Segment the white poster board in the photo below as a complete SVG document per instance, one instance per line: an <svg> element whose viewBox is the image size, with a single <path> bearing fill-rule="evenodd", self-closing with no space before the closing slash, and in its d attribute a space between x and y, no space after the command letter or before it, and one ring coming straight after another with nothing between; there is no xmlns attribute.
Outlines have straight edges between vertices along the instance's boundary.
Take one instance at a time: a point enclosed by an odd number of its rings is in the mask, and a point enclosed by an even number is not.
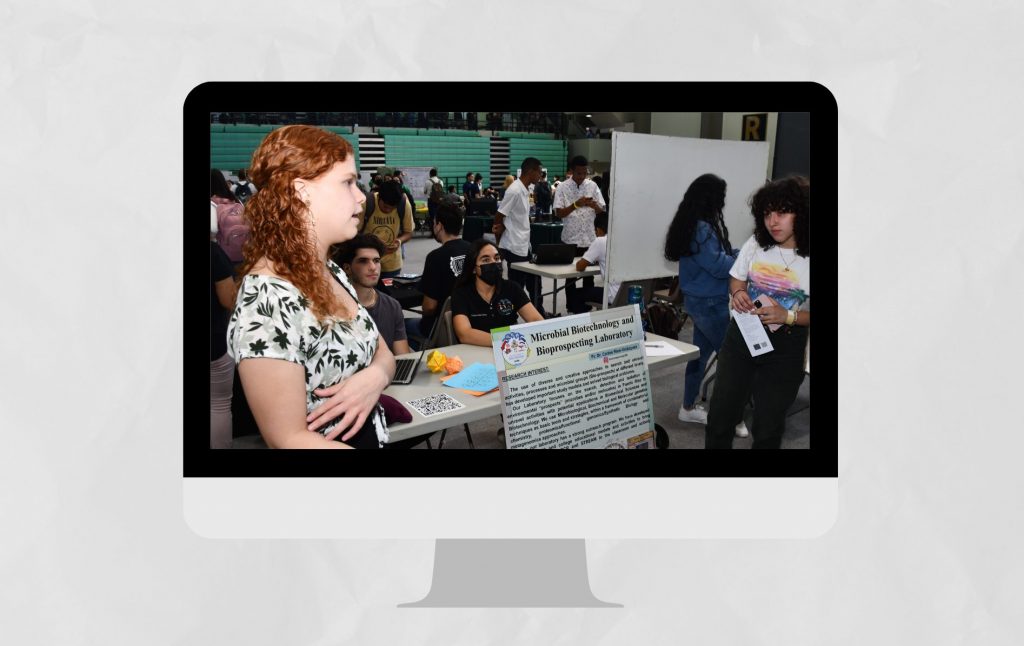
<svg viewBox="0 0 1024 646"><path fill-rule="evenodd" d="M395 167L403 172L405 179L405 183L411 191L415 200L425 202L429 196L424 192L424 187L429 178L429 172L432 167L400 167Z"/></svg>
<svg viewBox="0 0 1024 646"><path fill-rule="evenodd" d="M752 235L754 227L747 203L749 196L764 183L768 175L768 143L687 138L622 132L612 132L611 174L612 182L609 211L608 274L604 279L618 282L678 275L678 262L664 259L664 245L668 229L689 184L700 175L713 173L728 182L724 215L732 247L739 248Z"/></svg>
<svg viewBox="0 0 1024 646"><path fill-rule="evenodd" d="M507 448L654 448L654 421L649 379L645 358L644 335L637 304L625 307L491 330L492 346L502 400Z"/></svg>

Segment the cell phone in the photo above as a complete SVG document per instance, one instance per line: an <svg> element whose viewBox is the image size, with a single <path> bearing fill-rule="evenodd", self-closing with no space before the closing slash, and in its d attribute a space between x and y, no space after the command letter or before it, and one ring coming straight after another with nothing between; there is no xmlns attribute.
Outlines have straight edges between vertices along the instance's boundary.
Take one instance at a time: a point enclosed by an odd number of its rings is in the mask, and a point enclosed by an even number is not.
<svg viewBox="0 0 1024 646"><path fill-rule="evenodd" d="M760 308L769 305L767 300L762 301L765 295L759 295L753 302L754 308ZM768 324L767 326L769 330L773 332L777 330L781 327L781 324Z"/></svg>

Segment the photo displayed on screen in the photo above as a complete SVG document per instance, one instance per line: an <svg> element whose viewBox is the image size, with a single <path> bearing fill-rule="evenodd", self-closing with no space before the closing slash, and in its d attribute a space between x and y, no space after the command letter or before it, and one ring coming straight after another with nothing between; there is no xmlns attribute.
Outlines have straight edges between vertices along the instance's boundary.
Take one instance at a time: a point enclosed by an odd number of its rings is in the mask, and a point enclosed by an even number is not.
<svg viewBox="0 0 1024 646"><path fill-rule="evenodd" d="M203 113L210 178L210 427L204 450L309 448L410 449L622 448L631 449L778 449L810 451L820 438L810 432L810 213L812 101L804 111L670 112L288 112L207 110ZM834 182L834 158L814 171ZM187 177L199 177L187 154Z"/></svg>

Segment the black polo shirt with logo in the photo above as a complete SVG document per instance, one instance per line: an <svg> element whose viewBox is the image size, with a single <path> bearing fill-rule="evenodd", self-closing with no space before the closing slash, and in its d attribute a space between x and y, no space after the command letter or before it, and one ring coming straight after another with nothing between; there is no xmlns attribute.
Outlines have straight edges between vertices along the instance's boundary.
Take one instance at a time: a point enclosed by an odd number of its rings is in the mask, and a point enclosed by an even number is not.
<svg viewBox="0 0 1024 646"><path fill-rule="evenodd" d="M491 329L510 326L518 323L518 310L530 301L525 291L518 283L503 279L497 287L491 303L484 301L476 290L474 282L455 288L452 297L452 315L464 314L468 317L472 328L489 333Z"/></svg>

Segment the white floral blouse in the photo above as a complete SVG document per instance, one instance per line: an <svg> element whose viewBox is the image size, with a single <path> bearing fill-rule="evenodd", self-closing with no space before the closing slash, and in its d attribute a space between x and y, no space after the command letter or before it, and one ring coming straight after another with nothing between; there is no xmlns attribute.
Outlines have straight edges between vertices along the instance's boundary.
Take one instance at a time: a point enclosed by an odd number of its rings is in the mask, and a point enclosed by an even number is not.
<svg viewBox="0 0 1024 646"><path fill-rule="evenodd" d="M281 359L303 365L305 372L308 413L325 400L314 394L315 390L334 385L369 365L377 349L379 333L374 321L359 301L344 272L334 262L327 260L327 267L358 304L358 313L352 321L332 317L332 325L322 326L310 308L308 299L290 282L276 277L251 274L243 278L227 333L228 352L238 364L242 359L261 357ZM388 434L382 407L378 404L371 418L380 445L387 442ZM337 424L337 419L318 430L325 435Z"/></svg>

